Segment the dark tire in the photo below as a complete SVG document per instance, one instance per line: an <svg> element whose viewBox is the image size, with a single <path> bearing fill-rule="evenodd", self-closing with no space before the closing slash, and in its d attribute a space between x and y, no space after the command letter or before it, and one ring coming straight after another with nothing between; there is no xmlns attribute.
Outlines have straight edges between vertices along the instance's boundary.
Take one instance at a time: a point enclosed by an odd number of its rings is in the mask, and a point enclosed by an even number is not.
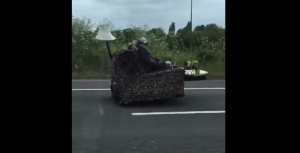
<svg viewBox="0 0 300 153"><path fill-rule="evenodd" d="M116 95L114 90L113 89L111 84L110 88L111 88L112 97L115 98L118 96Z"/></svg>
<svg viewBox="0 0 300 153"><path fill-rule="evenodd" d="M120 99L117 95L115 91L113 89L111 84L110 89L111 87L112 96L114 101L121 105L127 105L123 103L120 103Z"/></svg>

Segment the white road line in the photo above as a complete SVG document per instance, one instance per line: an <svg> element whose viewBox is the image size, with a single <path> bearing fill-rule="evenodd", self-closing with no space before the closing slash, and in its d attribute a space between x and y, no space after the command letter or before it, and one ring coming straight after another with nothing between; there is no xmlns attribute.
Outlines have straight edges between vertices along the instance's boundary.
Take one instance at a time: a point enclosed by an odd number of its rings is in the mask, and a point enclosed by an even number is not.
<svg viewBox="0 0 300 153"><path fill-rule="evenodd" d="M102 117L104 113L104 111L101 105L99 105L99 112Z"/></svg>
<svg viewBox="0 0 300 153"><path fill-rule="evenodd" d="M72 89L72 91L87 91L87 90L92 91L96 91L103 90L101 91L106 90L111 90L109 89Z"/></svg>
<svg viewBox="0 0 300 153"><path fill-rule="evenodd" d="M84 80L86 79L77 79L79 80L75 79L71 81L112 81L109 79L94 79L96 80L90 79L92 80L88 79ZM202 80L205 81L226 81L224 80L220 79L222 80ZM191 82L200 82L198 81L188 81Z"/></svg>
<svg viewBox="0 0 300 153"><path fill-rule="evenodd" d="M157 112L141 113L133 113L131 114L136 116L139 115L163 115L178 114L192 114L207 113L225 113L225 111L187 111L183 112Z"/></svg>
<svg viewBox="0 0 300 153"><path fill-rule="evenodd" d="M226 88L224 88L183 88L186 90L222 90ZM72 91L83 91L88 90L92 91L107 90L111 90L108 88L106 89L72 89Z"/></svg>
<svg viewBox="0 0 300 153"><path fill-rule="evenodd" d="M213 89L225 89L225 87L212 87L210 88L183 88L186 90L205 90L210 89L208 90Z"/></svg>
<svg viewBox="0 0 300 153"><path fill-rule="evenodd" d="M110 80L71 80L75 82L76 81L112 81Z"/></svg>

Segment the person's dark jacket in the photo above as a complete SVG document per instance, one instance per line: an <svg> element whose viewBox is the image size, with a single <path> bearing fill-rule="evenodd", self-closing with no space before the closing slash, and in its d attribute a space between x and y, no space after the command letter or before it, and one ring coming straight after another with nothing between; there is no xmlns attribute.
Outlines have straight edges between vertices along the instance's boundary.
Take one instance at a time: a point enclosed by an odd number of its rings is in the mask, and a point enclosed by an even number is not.
<svg viewBox="0 0 300 153"><path fill-rule="evenodd" d="M138 50L137 52L139 59L140 62L146 73L154 72L155 71L164 69L166 67L166 63L165 62L161 62L161 64L157 58L153 58L151 55L145 48L138 46Z"/></svg>

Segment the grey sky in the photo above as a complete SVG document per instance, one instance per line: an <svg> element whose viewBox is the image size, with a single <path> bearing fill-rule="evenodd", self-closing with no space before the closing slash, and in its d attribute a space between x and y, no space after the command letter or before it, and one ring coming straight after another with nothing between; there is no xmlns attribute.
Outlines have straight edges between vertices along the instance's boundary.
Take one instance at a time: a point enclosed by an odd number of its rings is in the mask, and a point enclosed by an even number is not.
<svg viewBox="0 0 300 153"><path fill-rule="evenodd" d="M147 25L151 28L156 28L160 27L164 29L165 32L167 32L172 22L175 22L176 31L180 28L184 28L189 20L190 22L191 0L72 0L72 13L77 17L86 17L92 20L92 22L98 24L105 18L111 20L117 29L125 29L131 25L140 26ZM193 25L193 30L197 25L214 23L220 26L225 27L225 0L193 0L193 15L192 19Z"/></svg>

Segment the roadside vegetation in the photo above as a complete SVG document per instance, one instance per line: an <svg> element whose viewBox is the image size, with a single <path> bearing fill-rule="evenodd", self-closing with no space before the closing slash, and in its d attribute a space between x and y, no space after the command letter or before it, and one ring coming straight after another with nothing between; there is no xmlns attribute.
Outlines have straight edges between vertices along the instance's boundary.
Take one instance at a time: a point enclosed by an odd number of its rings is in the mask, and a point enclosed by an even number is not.
<svg viewBox="0 0 300 153"><path fill-rule="evenodd" d="M153 56L162 60L170 60L174 65L183 66L184 61L198 60L200 69L205 70L209 72L208 77L212 77L225 78L225 28L220 27L215 24L201 25L196 26L192 31L190 28L190 22L188 22L186 26L175 31L175 22L171 23L167 34L160 27L150 29L146 26L132 26L126 29L115 29L113 23L106 19L105 18L101 24L107 24L111 26L111 32L117 39L113 41L110 41L110 48L112 53L125 49L135 40L143 36L146 38L149 43L148 48ZM98 27L90 19L84 18L73 17L72 18L72 78L98 78L109 77L108 59L109 57L105 42L94 39L98 31L95 27Z"/></svg>

